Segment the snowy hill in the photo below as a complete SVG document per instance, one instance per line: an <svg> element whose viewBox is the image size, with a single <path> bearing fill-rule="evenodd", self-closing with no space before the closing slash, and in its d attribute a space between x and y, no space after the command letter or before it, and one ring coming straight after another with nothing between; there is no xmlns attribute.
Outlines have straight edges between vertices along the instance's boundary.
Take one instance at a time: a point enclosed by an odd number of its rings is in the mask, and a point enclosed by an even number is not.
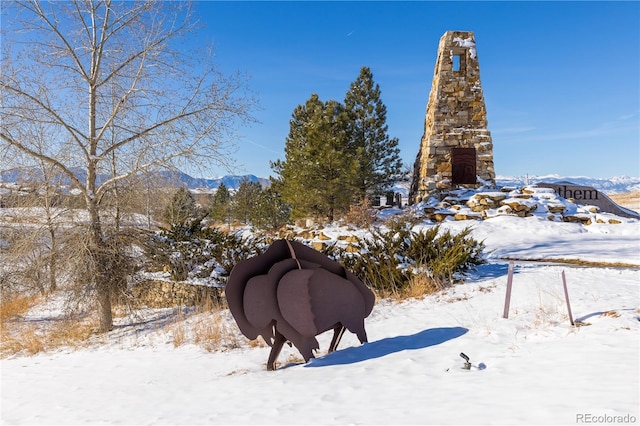
<svg viewBox="0 0 640 426"><path fill-rule="evenodd" d="M640 418L640 304L638 296L640 223L637 219L596 220L589 225L549 220L544 213L528 216L500 215L480 221L444 220L439 226L456 233L471 225L471 236L484 243L487 263L477 268L463 283L426 297L403 300L379 299L365 322L369 342L361 345L353 333L346 333L337 351L326 355L331 333L321 334L318 356L305 365L294 347L284 346L278 370L268 373L265 366L270 348L260 340L250 341L241 335L228 310L201 312L189 308L145 309L122 313L114 319L115 330L75 346L63 346L31 356L24 352L2 358L1 424L225 424L229 425L456 424L636 424ZM599 179L550 175L539 177L498 177L498 185L518 187L539 182L568 181L611 193L639 191L640 178ZM56 327L65 317L62 299L52 297L15 320L26 325L25 339L38 333L36 327ZM193 188L212 188L223 181L232 190L243 176L199 180L180 173L178 179ZM513 258L513 289L506 319L504 314L510 262ZM328 226L320 230L326 236L339 238L338 230ZM470 357L471 369L464 370L461 352ZM416 224L416 230L432 228L433 222Z"/></svg>
<svg viewBox="0 0 640 426"><path fill-rule="evenodd" d="M197 313L180 309L148 310L117 317L114 331L96 338L87 347L59 349L34 356L19 354L2 360L1 424L213 424L242 425L483 424L541 425L546 424L637 424L640 414L640 304L638 298L640 221L628 219L616 224L596 223L586 226L576 223L554 222L535 216L524 218L503 216L473 223L473 236L486 244L488 263L479 267L464 283L428 297L399 301L379 299L365 324L370 343L362 345L348 331L336 352L326 355L331 333L319 336L321 353L306 365L294 349L284 345L279 369L270 373L264 368L270 348L258 341L249 342L238 330L228 311ZM506 258L547 260L572 259L638 265L634 267L591 266L525 261L515 261L512 294L508 318L503 317L508 269ZM22 320L35 325L55 321L60 309L54 300L27 313ZM193 329L205 327L224 336L223 344L213 350L194 339ZM469 225L463 221L448 221L441 225L455 231ZM571 311L571 318L562 286L565 274ZM471 369L464 370L460 352L470 357ZM571 326L570 318L583 326Z"/></svg>

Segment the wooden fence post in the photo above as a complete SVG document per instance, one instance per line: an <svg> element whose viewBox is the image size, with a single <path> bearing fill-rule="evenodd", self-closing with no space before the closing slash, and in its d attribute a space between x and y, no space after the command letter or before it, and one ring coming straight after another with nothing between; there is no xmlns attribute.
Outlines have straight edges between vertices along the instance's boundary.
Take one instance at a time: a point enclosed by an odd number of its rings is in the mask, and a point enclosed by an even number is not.
<svg viewBox="0 0 640 426"><path fill-rule="evenodd" d="M574 319L573 321L572 315L569 298L564 269L561 274L563 283L565 297L568 311L569 319L572 326L575 326Z"/></svg>
<svg viewBox="0 0 640 426"><path fill-rule="evenodd" d="M508 315L511 295L513 275L514 263L513 259L509 263L508 271L507 286L504 309L503 318L508 318Z"/></svg>

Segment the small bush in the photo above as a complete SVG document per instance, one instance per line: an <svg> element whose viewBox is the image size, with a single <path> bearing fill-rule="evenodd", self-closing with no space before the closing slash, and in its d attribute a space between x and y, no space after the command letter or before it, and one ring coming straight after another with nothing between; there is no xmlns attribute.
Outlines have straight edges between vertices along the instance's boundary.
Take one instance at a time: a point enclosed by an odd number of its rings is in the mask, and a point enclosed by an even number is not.
<svg viewBox="0 0 640 426"><path fill-rule="evenodd" d="M216 314L197 321L193 328L194 336L194 343L209 352L219 351L227 347L238 347L237 337L231 332L223 321Z"/></svg>
<svg viewBox="0 0 640 426"><path fill-rule="evenodd" d="M376 219L376 210L372 208L370 200L367 197L362 203L358 204L352 205L349 210L344 217L344 221L349 224L362 228L370 228Z"/></svg>
<svg viewBox="0 0 640 426"><path fill-rule="evenodd" d="M9 333L3 329L2 336L2 341L0 345L0 352L2 356L7 356L23 352L32 355L45 350L45 344L41 335L37 332L37 328L33 325L23 328L17 336Z"/></svg>
<svg viewBox="0 0 640 426"><path fill-rule="evenodd" d="M447 287L447 283L434 277L429 273L418 273L412 276L400 296L402 298L417 298L436 293Z"/></svg>
<svg viewBox="0 0 640 426"><path fill-rule="evenodd" d="M97 320L90 320L66 319L56 323L46 333L47 347L51 348L62 347L81 347L96 331L98 327Z"/></svg>
<svg viewBox="0 0 640 426"><path fill-rule="evenodd" d="M29 309L37 304L41 297L35 296L7 295L9 294L3 292L2 298L0 301L0 318L3 328L5 323L17 316L25 314Z"/></svg>
<svg viewBox="0 0 640 426"><path fill-rule="evenodd" d="M42 325L17 323L6 326L9 324L3 324L2 333L2 340L0 346L0 355L6 356L18 353L24 353L32 355L41 352L55 349L61 347L71 347L76 348L86 344L87 340L93 335L97 327L97 323L92 321L73 319L62 319L50 324L46 322Z"/></svg>
<svg viewBox="0 0 640 426"><path fill-rule="evenodd" d="M65 346L76 347L89 338L95 330L96 324L83 319L62 318L58 320L29 323L23 321L19 318L43 300L41 296L35 296L9 295L3 292L0 307L1 326L0 331L0 356L7 356L18 353L35 354L43 351Z"/></svg>
<svg viewBox="0 0 640 426"><path fill-rule="evenodd" d="M175 348L183 345L192 343L199 346L209 352L219 351L236 348L240 346L239 340L234 327L230 326L226 320L221 316L220 311L208 311L206 315L201 315L204 311L197 310L189 319L181 309L176 315L172 324L170 324L169 330L172 336L172 341Z"/></svg>
<svg viewBox="0 0 640 426"><path fill-rule="evenodd" d="M439 225L425 231L414 232L409 228L410 224L397 222L386 231L372 231L370 238L359 238L355 245L357 253L348 253L340 247L332 246L327 249L326 254L341 262L344 266L362 279L370 287L383 296L401 297L408 293L413 294L418 291L431 292L437 291L460 280L467 271L483 263L482 252L484 245L470 237L471 230L467 228L457 234L452 234L449 230L442 232Z"/></svg>
<svg viewBox="0 0 640 426"><path fill-rule="evenodd" d="M338 248L334 256L340 259L344 266L362 279L370 287L380 294L385 295L398 295L401 288L410 279L410 271L402 267L402 260L399 254L407 252L409 242L404 235L391 231L387 232L373 231L370 239L360 239L352 245L357 249L358 254L347 253Z"/></svg>
<svg viewBox="0 0 640 426"><path fill-rule="evenodd" d="M195 233L189 240L173 240L170 233L150 234L145 249L147 256L151 261L156 269L166 269L170 274L172 279L176 281L183 281L193 278L208 280L213 284L224 284L234 266L241 260L260 254L264 251L264 242L262 238L246 238L233 233L223 232L215 228L204 228Z"/></svg>

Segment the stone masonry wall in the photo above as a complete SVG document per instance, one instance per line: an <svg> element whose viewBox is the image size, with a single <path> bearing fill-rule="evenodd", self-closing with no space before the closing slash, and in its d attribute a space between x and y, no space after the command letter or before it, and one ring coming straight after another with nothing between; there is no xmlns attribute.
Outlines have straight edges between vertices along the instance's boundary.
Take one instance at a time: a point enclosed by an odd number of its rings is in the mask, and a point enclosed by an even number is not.
<svg viewBox="0 0 640 426"><path fill-rule="evenodd" d="M223 296L223 288L198 285L186 282L162 281L150 280L141 283L137 283L133 288L133 296L138 302L151 308L161 308L179 306L220 306L224 303Z"/></svg>
<svg viewBox="0 0 640 426"><path fill-rule="evenodd" d="M476 148L476 177L484 184L495 184L495 173L493 161L493 147L491 135L487 127L486 109L480 80L479 65L473 32L449 31L442 36L439 44L438 53L425 119L424 132L414 167L414 175L409 199L411 203L419 202L435 190L448 190L453 188L451 154L452 148ZM476 185L461 185L469 187L479 186L480 182Z"/></svg>

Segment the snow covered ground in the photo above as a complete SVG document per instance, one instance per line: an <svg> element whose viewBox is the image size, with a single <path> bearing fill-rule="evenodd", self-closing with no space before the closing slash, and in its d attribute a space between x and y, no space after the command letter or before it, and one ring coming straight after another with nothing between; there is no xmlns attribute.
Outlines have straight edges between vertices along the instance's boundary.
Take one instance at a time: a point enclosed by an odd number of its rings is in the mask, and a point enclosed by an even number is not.
<svg viewBox="0 0 640 426"><path fill-rule="evenodd" d="M489 263L483 265L462 285L423 299L398 302L379 300L365 323L370 342L362 345L348 332L335 354L322 353L308 364L302 363L295 349L286 347L279 359L285 365L273 373L265 370L269 347L252 345L240 335L238 348L220 352L208 352L196 344L174 347L169 328L118 328L102 341L82 350L65 349L33 356L16 356L1 360L1 424L121 424L186 425L201 424L637 424L640 420L640 222L625 218L620 224L596 223L589 225L548 221L538 217L522 218L502 216L473 223L473 237L485 241ZM524 261L528 260L576 259L630 264L638 267L588 267ZM504 258L525 259L515 262L509 318L503 318L508 266ZM571 327L563 289L562 271L565 275L574 320L584 323L581 327ZM322 352L329 346L330 332L319 337ZM472 364L471 370L464 370L460 353L467 354ZM469 221L443 223L452 228L469 226ZM230 327L236 326L227 314Z"/></svg>

